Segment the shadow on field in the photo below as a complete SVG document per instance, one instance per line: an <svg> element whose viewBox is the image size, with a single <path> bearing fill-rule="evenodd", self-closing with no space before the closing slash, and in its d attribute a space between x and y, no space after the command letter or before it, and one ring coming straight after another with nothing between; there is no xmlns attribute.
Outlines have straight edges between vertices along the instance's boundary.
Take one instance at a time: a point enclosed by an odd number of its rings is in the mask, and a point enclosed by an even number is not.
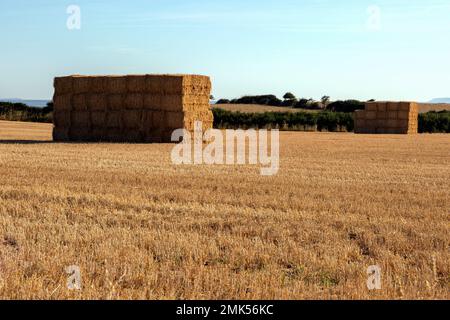
<svg viewBox="0 0 450 320"><path fill-rule="evenodd" d="M22 144L26 145L31 144L29 145L36 144L47 144L54 143L54 141L50 140L14 140L12 139L8 140L4 140L0 139L0 144Z"/></svg>

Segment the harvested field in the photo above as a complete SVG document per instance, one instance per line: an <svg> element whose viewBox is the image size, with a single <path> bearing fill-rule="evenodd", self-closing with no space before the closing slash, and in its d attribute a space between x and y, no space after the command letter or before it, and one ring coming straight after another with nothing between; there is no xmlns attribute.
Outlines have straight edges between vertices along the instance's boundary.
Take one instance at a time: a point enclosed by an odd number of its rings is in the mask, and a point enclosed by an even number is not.
<svg viewBox="0 0 450 320"><path fill-rule="evenodd" d="M278 176L261 177L258 166L175 166L170 163L171 145L48 143L52 128L47 125L0 122L0 298L65 299L70 298L93 299L307 299L408 299L449 299L450 263L450 176L450 135L367 135L281 132L281 166ZM67 291L65 267L77 264L81 269L82 291ZM369 265L380 265L382 272L382 290L368 292L366 271Z"/></svg>
<svg viewBox="0 0 450 320"><path fill-rule="evenodd" d="M423 103L419 103L419 111L420 113L424 113L432 111L437 111L435 112L444 111L450 111L450 104L439 104Z"/></svg>
<svg viewBox="0 0 450 320"><path fill-rule="evenodd" d="M237 111L245 113L250 113L279 112L318 112L317 110L301 109L284 107L280 107L261 105L236 104L216 104L211 106L213 109L216 108L234 112Z"/></svg>

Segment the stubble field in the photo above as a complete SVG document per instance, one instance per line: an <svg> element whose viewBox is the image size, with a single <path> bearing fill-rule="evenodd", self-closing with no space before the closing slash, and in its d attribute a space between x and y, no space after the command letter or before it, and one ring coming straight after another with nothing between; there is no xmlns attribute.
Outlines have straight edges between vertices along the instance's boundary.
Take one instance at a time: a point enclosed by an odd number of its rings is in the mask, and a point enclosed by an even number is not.
<svg viewBox="0 0 450 320"><path fill-rule="evenodd" d="M281 165L278 175L271 177L260 176L259 166L174 166L169 159L173 145L91 144L71 144L51 143L51 125L0 122L0 298L51 299L398 299L450 299L450 135L382 136L333 133L280 133ZM65 268L72 265L80 266L82 291L68 291ZM381 269L382 290L368 291L366 268L377 264Z"/></svg>

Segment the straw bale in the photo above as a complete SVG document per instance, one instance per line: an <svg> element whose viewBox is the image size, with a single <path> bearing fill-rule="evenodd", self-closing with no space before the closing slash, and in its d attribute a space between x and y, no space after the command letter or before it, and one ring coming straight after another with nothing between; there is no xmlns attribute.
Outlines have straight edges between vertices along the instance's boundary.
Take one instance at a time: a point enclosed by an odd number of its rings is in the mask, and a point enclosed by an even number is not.
<svg viewBox="0 0 450 320"><path fill-rule="evenodd" d="M108 106L107 96L104 94L94 93L90 93L92 94L87 94L86 97L87 109L91 111L106 111Z"/></svg>
<svg viewBox="0 0 450 320"><path fill-rule="evenodd" d="M105 140L106 130L105 128L101 127L93 127L91 131L92 140L95 141L100 141Z"/></svg>
<svg viewBox="0 0 450 320"><path fill-rule="evenodd" d="M55 126L63 128L67 128L70 127L71 123L71 116L70 111L68 112L61 111L57 110L59 111L54 111L53 116L53 122Z"/></svg>
<svg viewBox="0 0 450 320"><path fill-rule="evenodd" d="M104 138L106 141L117 142L121 142L125 139L123 139L123 134L116 128L109 128L104 131Z"/></svg>
<svg viewBox="0 0 450 320"><path fill-rule="evenodd" d="M73 76L73 93L76 94L88 93L91 92L91 77L83 76Z"/></svg>
<svg viewBox="0 0 450 320"><path fill-rule="evenodd" d="M130 75L126 77L127 87L127 91L130 93L144 93L146 90L146 76L138 75Z"/></svg>
<svg viewBox="0 0 450 320"><path fill-rule="evenodd" d="M143 135L139 130L133 129L128 129L122 133L122 137L123 141L130 142L139 142L143 140Z"/></svg>
<svg viewBox="0 0 450 320"><path fill-rule="evenodd" d="M377 103L375 102L367 102L365 105L365 110L368 111L377 111Z"/></svg>
<svg viewBox="0 0 450 320"><path fill-rule="evenodd" d="M125 94L127 91L127 78L123 76L109 76L111 77L107 77L107 83L108 93L115 94Z"/></svg>
<svg viewBox="0 0 450 320"><path fill-rule="evenodd" d="M93 127L100 128L105 126L106 118L106 112L100 111L93 111L91 114L91 123Z"/></svg>
<svg viewBox="0 0 450 320"><path fill-rule="evenodd" d="M368 120L375 120L377 117L377 113L374 111L366 111L365 114L365 119Z"/></svg>
<svg viewBox="0 0 450 320"><path fill-rule="evenodd" d="M115 110L115 111L124 109L124 95L120 94L109 94L108 97L108 110Z"/></svg>
<svg viewBox="0 0 450 320"><path fill-rule="evenodd" d="M117 129L121 127L121 112L119 111L109 111L106 115L106 126L109 128L117 128Z"/></svg>
<svg viewBox="0 0 450 320"><path fill-rule="evenodd" d="M157 128L163 128L165 124L165 113L167 112L161 111L156 111L153 113L152 120L152 127Z"/></svg>
<svg viewBox="0 0 450 320"><path fill-rule="evenodd" d="M165 123L166 127L171 128L183 128L183 123L185 116L186 115L182 112L167 112L165 115Z"/></svg>
<svg viewBox="0 0 450 320"><path fill-rule="evenodd" d="M408 120L410 118L410 114L409 111L399 111L398 114L398 118L402 120Z"/></svg>
<svg viewBox="0 0 450 320"><path fill-rule="evenodd" d="M84 111L88 110L87 103L86 95L84 94L74 94L72 98L72 102L73 110L78 111Z"/></svg>
<svg viewBox="0 0 450 320"><path fill-rule="evenodd" d="M144 105L144 95L139 93L132 93L126 95L124 100L124 104L125 108L130 110L143 109Z"/></svg>
<svg viewBox="0 0 450 320"><path fill-rule="evenodd" d="M73 78L69 76L70 77L56 77L54 80L54 84L55 92L59 94L59 95L64 94L71 94L73 91Z"/></svg>
<svg viewBox="0 0 450 320"><path fill-rule="evenodd" d="M90 126L90 113L86 111L73 111L71 114L71 128L78 127L82 128L86 128Z"/></svg>
<svg viewBox="0 0 450 320"><path fill-rule="evenodd" d="M59 127L54 127L52 133L54 142L55 141L69 141L70 139L69 132L69 128Z"/></svg>
<svg viewBox="0 0 450 320"><path fill-rule="evenodd" d="M162 86L161 76L155 75L147 75L145 78L145 92L151 94L159 95L163 95L164 93Z"/></svg>
<svg viewBox="0 0 450 320"><path fill-rule="evenodd" d="M161 105L161 95L153 94L145 94L144 97L144 109L151 110L162 110Z"/></svg>
<svg viewBox="0 0 450 320"><path fill-rule="evenodd" d="M388 111L388 119L397 119L398 117L398 111Z"/></svg>
<svg viewBox="0 0 450 320"><path fill-rule="evenodd" d="M72 110L72 96L71 94L67 94L59 95L55 93L54 97L53 98L54 106L54 110L64 111L68 111Z"/></svg>
<svg viewBox="0 0 450 320"><path fill-rule="evenodd" d="M169 111L182 111L183 109L183 99L181 95L169 94L171 95L165 95L161 97L161 103L160 105L162 110Z"/></svg>
<svg viewBox="0 0 450 320"><path fill-rule="evenodd" d="M90 88L89 92L92 93L106 93L108 89L108 78L103 76L99 76L97 77L91 77L90 84L91 87Z"/></svg>
<svg viewBox="0 0 450 320"><path fill-rule="evenodd" d="M71 140L80 141L89 141L91 137L91 133L89 128L87 127L71 127L70 130L70 138Z"/></svg>
<svg viewBox="0 0 450 320"><path fill-rule="evenodd" d="M193 131L195 121L202 121L204 130L212 127L213 117L209 103L209 96L211 88L211 82L208 77L191 75L151 75L107 76L91 77L75 75L77 76L55 78L54 83L55 88L54 103L55 107L54 116L55 128L63 127L66 131L55 131L55 135L69 140L90 140L97 141L101 140L124 141L169 141L174 129L183 128Z"/></svg>
<svg viewBox="0 0 450 320"><path fill-rule="evenodd" d="M387 103L385 102L378 102L377 105L377 111L382 112L386 112L387 110Z"/></svg>
<svg viewBox="0 0 450 320"><path fill-rule="evenodd" d="M182 94L183 92L183 76L163 76L161 79L162 88L163 88L165 94L169 95L176 94Z"/></svg>
<svg viewBox="0 0 450 320"><path fill-rule="evenodd" d="M378 111L377 114L377 119L388 119L388 112L384 111Z"/></svg>
<svg viewBox="0 0 450 320"><path fill-rule="evenodd" d="M398 111L400 107L400 103L398 102L388 102L387 105L387 111Z"/></svg>
<svg viewBox="0 0 450 320"><path fill-rule="evenodd" d="M123 127L126 128L140 128L142 123L142 111L140 110L128 110L124 112L123 113Z"/></svg>
<svg viewBox="0 0 450 320"><path fill-rule="evenodd" d="M390 119L386 120L386 127L389 128L395 128L397 125L397 120L395 119Z"/></svg>

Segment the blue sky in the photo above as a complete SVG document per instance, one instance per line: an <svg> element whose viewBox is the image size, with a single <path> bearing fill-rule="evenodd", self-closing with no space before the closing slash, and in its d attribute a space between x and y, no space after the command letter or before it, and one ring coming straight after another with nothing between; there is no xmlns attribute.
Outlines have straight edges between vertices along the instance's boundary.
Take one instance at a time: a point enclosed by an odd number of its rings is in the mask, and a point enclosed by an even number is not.
<svg viewBox="0 0 450 320"><path fill-rule="evenodd" d="M52 80L55 76L77 74L197 73L212 76L215 97L233 98L244 95L273 93L279 95L292 90L297 96L317 99L326 94L337 100L343 98L410 100L426 101L438 97L450 96L450 0L277 0L131 0L127 1L101 0L1 0L0 5L0 98L48 99L53 95ZM81 30L69 30L65 24L70 15L66 12L68 5L78 5L81 11Z"/></svg>

